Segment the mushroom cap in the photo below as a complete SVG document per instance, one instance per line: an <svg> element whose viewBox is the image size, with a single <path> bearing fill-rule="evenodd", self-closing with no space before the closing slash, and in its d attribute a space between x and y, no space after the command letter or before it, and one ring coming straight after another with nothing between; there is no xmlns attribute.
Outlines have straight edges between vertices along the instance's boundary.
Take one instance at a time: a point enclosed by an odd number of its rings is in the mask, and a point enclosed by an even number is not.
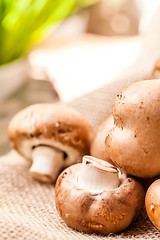
<svg viewBox="0 0 160 240"><path fill-rule="evenodd" d="M16 114L10 122L8 132L11 143L11 146L27 159L31 159L32 149L37 146L46 145L62 151L68 153L72 159L72 154L79 158L81 156L87 153L89 153L90 145L93 135L93 129L86 119L79 113L74 110L64 106L47 103L45 104L38 104L32 105L22 110Z"/></svg>
<svg viewBox="0 0 160 240"><path fill-rule="evenodd" d="M154 226L159 230L160 230L160 198L160 179L157 180L151 184L147 191L145 200L146 210L149 217Z"/></svg>
<svg viewBox="0 0 160 240"><path fill-rule="evenodd" d="M129 86L120 93L116 98L113 111L113 115L115 127L111 130L106 138L106 142L107 150L112 161L121 168L127 173L139 177L153 177L160 174L160 106L160 80L149 80L137 82Z"/></svg>
<svg viewBox="0 0 160 240"><path fill-rule="evenodd" d="M113 118L114 117L110 116L101 123L98 128L96 132L93 140L91 144L91 149L90 151L92 156L102 159L108 162L112 162L108 154L105 143L105 139L109 131L114 127L114 123Z"/></svg>
<svg viewBox="0 0 160 240"><path fill-rule="evenodd" d="M131 178L127 178L119 187L111 190L107 190L103 192L94 194L78 187L77 186L77 176L82 164L75 164L64 170L59 176L56 183L55 191L55 195L56 207L59 214L66 224L73 228L77 230L82 231L89 233L98 233L103 234L120 232L129 226L132 221L139 213L141 208L144 203L144 191L141 185L135 180Z"/></svg>

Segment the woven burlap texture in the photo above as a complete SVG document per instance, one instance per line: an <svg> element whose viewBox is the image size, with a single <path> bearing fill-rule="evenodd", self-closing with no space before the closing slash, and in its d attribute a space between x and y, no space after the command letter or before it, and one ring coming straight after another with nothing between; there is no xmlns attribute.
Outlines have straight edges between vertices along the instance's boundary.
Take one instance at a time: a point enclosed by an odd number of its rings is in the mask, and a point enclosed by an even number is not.
<svg viewBox="0 0 160 240"><path fill-rule="evenodd" d="M55 239L61 239L65 240L70 239L111 239L158 239L160 235L159 231L154 228L148 219L144 209L136 222L121 234L113 234L105 236L91 235L82 233L75 231L68 227L66 225L60 218L57 213L54 200L54 186L51 184L44 184L32 179L28 173L29 164L21 157L13 151L7 155L0 158L0 162L1 166L0 171L0 240L9 239L21 240L25 239L30 240L38 240L42 239L46 240Z"/></svg>

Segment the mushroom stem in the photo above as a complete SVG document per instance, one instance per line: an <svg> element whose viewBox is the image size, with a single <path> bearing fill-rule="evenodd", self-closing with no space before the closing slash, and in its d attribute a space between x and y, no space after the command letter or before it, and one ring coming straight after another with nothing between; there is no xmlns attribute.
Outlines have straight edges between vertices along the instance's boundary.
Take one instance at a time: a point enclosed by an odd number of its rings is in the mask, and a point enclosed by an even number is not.
<svg viewBox="0 0 160 240"><path fill-rule="evenodd" d="M119 172L117 168L111 164L91 156L84 156L83 159L82 167L81 167L78 179L78 184L81 189L84 189L89 191L93 193L98 193L103 191L112 189L116 188L120 185Z"/></svg>
<svg viewBox="0 0 160 240"><path fill-rule="evenodd" d="M31 167L29 171L31 176L35 178L36 179L46 182L54 182L56 179L63 165L63 152L59 151L57 151L54 149L50 147L43 146L39 146L34 149L32 153L32 158L33 162Z"/></svg>

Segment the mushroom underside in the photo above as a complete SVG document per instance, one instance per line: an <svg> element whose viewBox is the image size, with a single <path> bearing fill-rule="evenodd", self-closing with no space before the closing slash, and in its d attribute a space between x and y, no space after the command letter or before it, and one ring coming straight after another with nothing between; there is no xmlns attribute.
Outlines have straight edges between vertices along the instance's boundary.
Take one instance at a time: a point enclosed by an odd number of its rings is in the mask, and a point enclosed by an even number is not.
<svg viewBox="0 0 160 240"><path fill-rule="evenodd" d="M17 150L19 150L20 154L26 158L27 159L32 159L32 153L35 148L39 147L44 146L54 149L54 150L63 152L64 162L64 167L66 167L72 164L76 163L83 154L75 148L71 147L73 146L66 145L53 139L49 139L45 138L38 139L34 138L36 139L28 139L21 141L17 144Z"/></svg>
<svg viewBox="0 0 160 240"><path fill-rule="evenodd" d="M70 146L66 145L63 144L54 140L46 139L32 139L28 140L28 139L20 142L18 148L21 154L22 155L26 158L30 160L32 165L29 171L30 175L36 179L45 182L55 182L56 179L59 174L60 171L68 166L73 164L77 162L82 157L82 153L80 152L76 149Z"/></svg>

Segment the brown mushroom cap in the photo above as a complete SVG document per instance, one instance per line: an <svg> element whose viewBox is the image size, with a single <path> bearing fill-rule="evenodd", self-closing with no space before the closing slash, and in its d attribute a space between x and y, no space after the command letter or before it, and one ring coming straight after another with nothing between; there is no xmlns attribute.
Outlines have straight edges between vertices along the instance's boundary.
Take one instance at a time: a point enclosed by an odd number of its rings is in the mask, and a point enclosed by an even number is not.
<svg viewBox="0 0 160 240"><path fill-rule="evenodd" d="M113 118L114 117L110 116L101 123L98 128L96 132L93 140L91 144L91 149L90 151L92 156L102 159L108 162L112 162L108 154L105 143L105 139L109 131L114 127L114 123Z"/></svg>
<svg viewBox="0 0 160 240"><path fill-rule="evenodd" d="M120 93L117 97L114 105L113 114L114 122L115 126L109 133L106 139L107 150L112 161L121 168L127 173L135 176L142 177L152 177L160 174L160 106L160 80L149 80L137 82L129 86Z"/></svg>
<svg viewBox="0 0 160 240"><path fill-rule="evenodd" d="M154 226L159 230L160 230L160 179L152 183L150 187L149 187L147 191L145 200L146 210L149 217Z"/></svg>
<svg viewBox="0 0 160 240"><path fill-rule="evenodd" d="M66 153L68 157L65 161L65 166L69 165L76 162L82 156L87 153L89 153L90 145L91 140L93 135L93 129L86 119L80 114L74 110L63 106L51 104L36 104L28 107L17 113L10 122L8 132L12 147L18 151L21 155L28 159L31 159L32 148L43 145L55 148Z"/></svg>
<svg viewBox="0 0 160 240"><path fill-rule="evenodd" d="M132 221L139 213L141 208L144 203L144 191L142 187L138 182L131 178L127 178L119 187L111 190L107 190L99 193L94 194L88 191L81 189L77 186L78 176L82 164L75 164L66 169L60 174L56 183L55 192L56 207L60 217L64 220L66 224L73 228L77 230L82 231L89 233L98 233L103 234L120 232L129 226Z"/></svg>

